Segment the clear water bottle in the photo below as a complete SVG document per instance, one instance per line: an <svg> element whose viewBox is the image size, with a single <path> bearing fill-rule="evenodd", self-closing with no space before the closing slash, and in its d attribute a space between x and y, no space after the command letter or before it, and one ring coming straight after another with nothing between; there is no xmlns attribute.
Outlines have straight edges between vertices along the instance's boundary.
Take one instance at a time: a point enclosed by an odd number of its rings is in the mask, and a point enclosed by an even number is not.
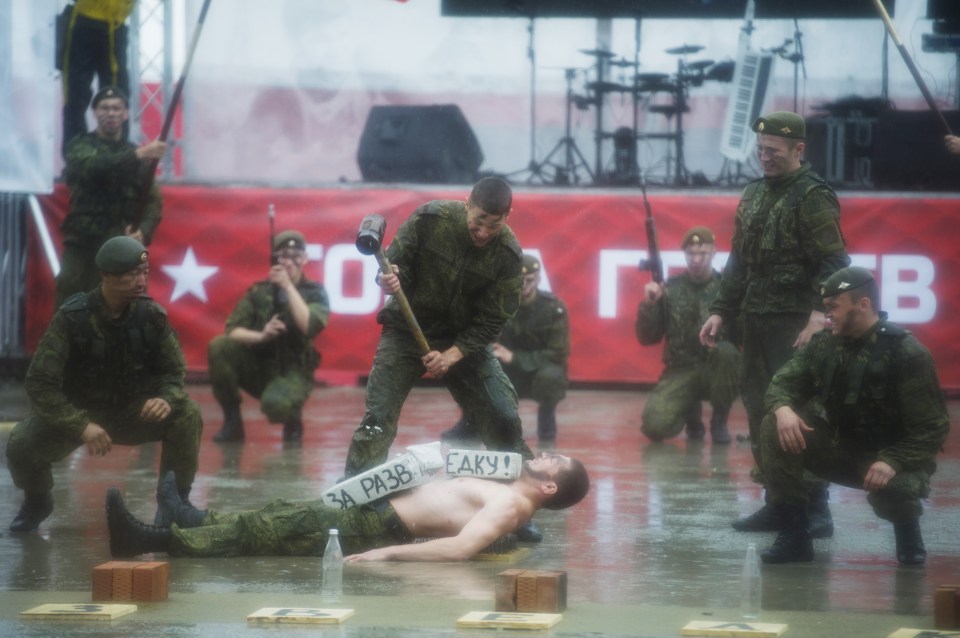
<svg viewBox="0 0 960 638"><path fill-rule="evenodd" d="M338 602L342 600L343 554L339 541L339 534L337 529L330 529L329 534L322 561L322 584L321 597L324 602Z"/></svg>
<svg viewBox="0 0 960 638"><path fill-rule="evenodd" d="M756 544L751 541L747 547L741 578L741 616L745 619L759 619L761 611L762 589L762 578Z"/></svg>

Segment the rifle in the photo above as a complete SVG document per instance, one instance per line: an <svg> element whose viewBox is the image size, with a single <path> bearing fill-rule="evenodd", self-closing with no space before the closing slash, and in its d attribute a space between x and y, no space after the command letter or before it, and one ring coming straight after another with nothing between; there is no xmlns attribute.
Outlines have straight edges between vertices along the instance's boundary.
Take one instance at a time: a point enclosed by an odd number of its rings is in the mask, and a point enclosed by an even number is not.
<svg viewBox="0 0 960 638"><path fill-rule="evenodd" d="M639 266L641 271L649 271L653 282L663 283L664 279L663 263L659 246L655 221L652 214L651 206L647 197L645 185L645 179L641 177L640 184L645 210L645 229L647 238L648 250L648 256L640 261Z"/></svg>
<svg viewBox="0 0 960 638"><path fill-rule="evenodd" d="M269 230L269 242L270 266L272 267L279 264L279 256L278 252L275 248L275 207L273 203L270 203L268 208ZM273 314L279 314L283 309L287 302L286 293L274 284L271 284L273 299ZM274 339L273 344L274 354L280 375L285 374L285 367L283 358L280 347L280 339Z"/></svg>

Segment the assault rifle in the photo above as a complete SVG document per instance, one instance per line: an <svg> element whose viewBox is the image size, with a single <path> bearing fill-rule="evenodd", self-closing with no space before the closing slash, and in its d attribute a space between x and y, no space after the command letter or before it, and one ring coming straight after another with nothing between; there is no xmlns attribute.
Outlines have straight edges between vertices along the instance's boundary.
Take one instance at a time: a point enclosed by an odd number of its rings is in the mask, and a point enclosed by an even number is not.
<svg viewBox="0 0 960 638"><path fill-rule="evenodd" d="M647 197L645 185L645 179L641 177L640 184L645 211L645 226L648 248L648 256L640 261L639 265L640 271L649 271L653 282L659 283L663 283L664 279L663 263L659 246L655 220L653 218L651 206Z"/></svg>

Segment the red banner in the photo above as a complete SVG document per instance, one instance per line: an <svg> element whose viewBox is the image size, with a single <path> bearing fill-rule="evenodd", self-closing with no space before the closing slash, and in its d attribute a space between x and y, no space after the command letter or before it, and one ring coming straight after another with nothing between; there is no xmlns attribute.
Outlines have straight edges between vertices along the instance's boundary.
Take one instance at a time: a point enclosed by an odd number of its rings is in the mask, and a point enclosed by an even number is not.
<svg viewBox="0 0 960 638"><path fill-rule="evenodd" d="M374 319L384 297L374 282L375 259L358 254L353 244L361 217L377 211L388 219L388 239L416 206L433 198L464 198L469 190L428 190L349 188L318 190L286 190L163 186L164 217L151 248L150 295L166 307L181 340L191 370L205 370L207 341L222 331L225 319L251 282L266 277L269 262L268 205L276 205L276 229L297 228L305 233L310 243L307 276L323 282L332 300L330 325L316 340L324 359L318 376L351 381L368 372L379 331ZM632 329L641 292L649 274L638 271L639 260L646 256L642 201L636 191L532 191L516 193L510 223L527 251L540 253L544 266L544 285L566 301L571 317L571 379L580 382L654 382L661 371L660 349L639 346ZM960 272L960 225L956 222L960 206L956 198L898 196L842 197L842 225L854 263L873 269L881 280L883 306L894 320L913 330L935 355L944 387L960 389L960 331L955 320L960 310L960 279L948 274ZM705 224L715 229L719 251L728 251L737 194L653 193L650 198L669 272L684 268L678 241L690 226ZM52 315L53 280L34 231L31 237L28 270L27 342L31 352ZM62 187L41 201L48 227L59 247L58 227L66 212L66 190ZM727 253L720 252L714 265L721 269Z"/></svg>

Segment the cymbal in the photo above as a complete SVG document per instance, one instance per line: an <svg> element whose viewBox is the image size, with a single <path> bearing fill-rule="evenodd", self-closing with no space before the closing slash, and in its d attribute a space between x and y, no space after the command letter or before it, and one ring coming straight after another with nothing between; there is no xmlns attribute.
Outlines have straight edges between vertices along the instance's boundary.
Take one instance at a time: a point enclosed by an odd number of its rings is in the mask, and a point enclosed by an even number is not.
<svg viewBox="0 0 960 638"><path fill-rule="evenodd" d="M675 93L679 90L677 85L675 83L662 81L660 82L653 82L641 83L636 89L637 92L666 92Z"/></svg>
<svg viewBox="0 0 960 638"><path fill-rule="evenodd" d="M665 73L652 73L648 72L646 73L640 73L636 74L635 78L638 83L648 83L661 82L667 79L669 75Z"/></svg>
<svg viewBox="0 0 960 638"><path fill-rule="evenodd" d="M613 58L617 55L608 51L596 49L580 49L579 51L585 54L600 58Z"/></svg>
<svg viewBox="0 0 960 638"><path fill-rule="evenodd" d="M610 60L609 65L616 67L621 67L625 68L628 67L632 67L636 68L639 64L636 62L624 59L618 60Z"/></svg>
<svg viewBox="0 0 960 638"><path fill-rule="evenodd" d="M713 65L715 60L705 59L687 63L683 66L688 70L698 71L704 69Z"/></svg>
<svg viewBox="0 0 960 638"><path fill-rule="evenodd" d="M621 84L610 82L591 82L586 85L589 90L602 93L607 92L624 92L631 91L632 88Z"/></svg>
<svg viewBox="0 0 960 638"><path fill-rule="evenodd" d="M726 60L716 64L707 71L704 76L704 79L709 80L715 80L723 82L731 82L735 71L735 62L731 60Z"/></svg>
<svg viewBox="0 0 960 638"><path fill-rule="evenodd" d="M671 48L666 49L665 52L669 54L682 55L696 53L704 49L706 47L699 45L683 45L683 46Z"/></svg>
<svg viewBox="0 0 960 638"><path fill-rule="evenodd" d="M685 113L689 112L689 106L684 105L682 109L675 105L669 104L656 104L648 107L648 112L657 113L667 116L669 118L681 111Z"/></svg>

